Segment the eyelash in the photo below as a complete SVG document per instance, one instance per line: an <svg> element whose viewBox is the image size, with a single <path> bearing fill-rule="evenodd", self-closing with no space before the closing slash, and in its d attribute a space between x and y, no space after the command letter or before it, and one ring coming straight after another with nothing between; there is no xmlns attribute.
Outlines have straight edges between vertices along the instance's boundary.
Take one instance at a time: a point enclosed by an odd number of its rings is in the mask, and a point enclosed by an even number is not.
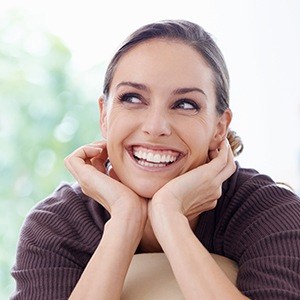
<svg viewBox="0 0 300 300"><path fill-rule="evenodd" d="M133 93L124 93L126 94L122 94L118 96L118 100L121 102L125 102L135 104L137 103L130 101L130 99L135 98L139 99L141 102L141 96L137 94Z"/></svg>
<svg viewBox="0 0 300 300"><path fill-rule="evenodd" d="M177 101L176 101L174 105L171 107L175 109L177 108L189 111L197 111L197 113L200 109L199 105L195 102L189 99L181 99ZM186 103L192 106L192 108L187 108L185 109L180 107L180 105L186 104L184 103Z"/></svg>
<svg viewBox="0 0 300 300"><path fill-rule="evenodd" d="M173 104L171 108L174 109L181 109L185 111L194 111L196 112L200 111L200 107L196 102L189 99L181 99L179 100L178 100ZM135 98L138 99L142 104L142 98L139 94L133 93L125 93L118 96L118 100L121 102L123 102L131 104L139 104L141 103L137 103L130 100L133 98ZM192 106L192 108L187 108L179 107L184 104L186 103Z"/></svg>

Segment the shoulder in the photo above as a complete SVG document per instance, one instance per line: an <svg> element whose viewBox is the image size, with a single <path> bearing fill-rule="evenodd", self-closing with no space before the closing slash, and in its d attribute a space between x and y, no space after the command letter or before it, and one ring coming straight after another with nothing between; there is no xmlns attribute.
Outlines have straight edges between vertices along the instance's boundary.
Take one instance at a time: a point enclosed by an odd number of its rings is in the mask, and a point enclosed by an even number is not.
<svg viewBox="0 0 300 300"><path fill-rule="evenodd" d="M260 200L257 204L261 204L263 209L265 204L269 204L266 208L272 207L275 205L295 203L297 207L300 203L299 197L287 186L281 184L277 184L272 178L265 174L260 174L257 170L248 168L241 168L237 162L237 171L223 184L223 194L222 201L228 204L229 202L238 206L246 204L251 201Z"/></svg>
<svg viewBox="0 0 300 300"><path fill-rule="evenodd" d="M290 190L275 183L271 178L252 169L243 169L238 166L237 171L223 186L223 195L220 200L219 213L220 218L217 226L215 245L224 252L226 256L238 262L239 270L237 285L247 295L259 299L295 299L299 297L300 289L299 261L300 253L300 198Z"/></svg>
<svg viewBox="0 0 300 300"><path fill-rule="evenodd" d="M49 250L56 251L60 244L67 241L71 244L76 242L89 243L95 240L95 246L99 238L99 233L102 234L105 222L108 220L109 216L107 212L102 206L92 199L83 194L80 187L76 184L63 183L50 195L35 205L28 214L22 227L20 238L20 246L27 246L30 244L40 247L45 247Z"/></svg>
<svg viewBox="0 0 300 300"><path fill-rule="evenodd" d="M89 198L83 194L81 190L79 185L75 183L72 184L68 183L61 183L53 192L41 201L36 204L31 210L29 214L40 211L46 211L44 210L55 212L59 212L63 214L64 210L68 207L71 209L79 206L84 207L89 200ZM68 205L72 203L75 207Z"/></svg>
<svg viewBox="0 0 300 300"><path fill-rule="evenodd" d="M225 245L224 249L235 254L236 259L241 256L246 247L253 243L268 237L278 234L290 233L294 231L300 232L300 200L298 196L290 190L277 184L268 176L260 173L253 169L249 169L241 168L238 164L236 173L223 185L223 195L218 204L218 208L217 212L220 217L217 228L217 234L223 241Z"/></svg>
<svg viewBox="0 0 300 300"><path fill-rule="evenodd" d="M273 179L269 176L258 172L257 170L249 168L242 168L237 161L236 164L237 168L233 175L224 182L222 186L222 195L218 201L215 209L202 214L199 220L196 232L198 237L210 251L213 251L221 255L233 255L228 249L232 250L234 245L241 241L238 254L234 251L234 257L230 256L228 257L237 259L245 248L241 236L250 237L249 233L252 229L252 234L257 234L262 233L262 229L269 227L270 232L276 229L276 224L282 220L282 229L286 230L289 228L300 228L300 200L298 196L290 190L275 183ZM258 231L253 228L262 226Z"/></svg>
<svg viewBox="0 0 300 300"><path fill-rule="evenodd" d="M62 183L55 189L53 193L38 203L32 208L27 217L27 219L37 216L46 220L55 217L61 218L67 221L77 220L83 218L87 217L89 218L99 225L104 225L98 222L100 218L108 218L108 214L103 207L94 200L85 195L82 191L80 187L77 183L72 184L66 183Z"/></svg>
<svg viewBox="0 0 300 300"><path fill-rule="evenodd" d="M21 230L17 250L16 260L11 273L16 281L16 289L15 293L16 297L24 299L67 299L98 244L102 236L104 225L109 218L108 214L102 206L92 199L83 194L80 187L76 184L61 184L53 193L33 207L27 216ZM55 288L45 289L45 286L55 286Z"/></svg>
<svg viewBox="0 0 300 300"><path fill-rule="evenodd" d="M288 189L276 184L269 176L262 174L252 169L243 169L238 166L236 173L223 185L223 195L220 201L218 210L219 220L217 225L216 234L217 238L226 254L230 257L238 261L250 250L257 251L258 248L263 249L267 249L275 255L285 251L284 244L290 243L289 252L285 255L290 255L297 248L296 244L300 242L300 198L294 193Z"/></svg>

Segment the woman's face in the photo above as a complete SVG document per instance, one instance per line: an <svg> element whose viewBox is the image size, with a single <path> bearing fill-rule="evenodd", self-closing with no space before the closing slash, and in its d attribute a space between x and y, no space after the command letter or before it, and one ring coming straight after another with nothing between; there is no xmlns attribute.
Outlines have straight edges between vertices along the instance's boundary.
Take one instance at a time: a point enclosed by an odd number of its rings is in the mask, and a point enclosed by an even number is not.
<svg viewBox="0 0 300 300"><path fill-rule="evenodd" d="M108 103L104 104L99 100L101 112L101 126L103 135L107 140L107 146L109 157L115 172L121 181L142 197L151 198L156 191L172 179L208 161L208 152L218 147L220 142L226 135L226 131L231 119L231 114L229 110L220 117L216 111L216 102L212 71L200 54L191 47L179 42L155 39L137 45L123 56L118 63L111 83Z"/></svg>

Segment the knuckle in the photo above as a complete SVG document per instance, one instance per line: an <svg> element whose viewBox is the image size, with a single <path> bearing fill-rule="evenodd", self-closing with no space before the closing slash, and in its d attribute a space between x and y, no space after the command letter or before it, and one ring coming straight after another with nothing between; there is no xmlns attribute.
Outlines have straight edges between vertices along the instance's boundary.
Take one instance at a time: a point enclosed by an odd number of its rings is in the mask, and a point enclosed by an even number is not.
<svg viewBox="0 0 300 300"><path fill-rule="evenodd" d="M211 203L211 207L212 209L216 207L217 205L217 200L216 200Z"/></svg>
<svg viewBox="0 0 300 300"><path fill-rule="evenodd" d="M233 161L232 160L231 167L231 171L234 172L235 172L237 167L236 166L235 162Z"/></svg>
<svg viewBox="0 0 300 300"><path fill-rule="evenodd" d="M209 211L210 210L214 209L217 205L217 200L213 200L215 201L211 201L208 206Z"/></svg>
<svg viewBox="0 0 300 300"><path fill-rule="evenodd" d="M218 189L215 194L216 198L217 199L218 199L222 196L222 192L221 189Z"/></svg>
<svg viewBox="0 0 300 300"><path fill-rule="evenodd" d="M211 193L211 198L212 200L216 200L220 198L222 194L222 189L220 185L219 184L215 184L215 185L212 195Z"/></svg>

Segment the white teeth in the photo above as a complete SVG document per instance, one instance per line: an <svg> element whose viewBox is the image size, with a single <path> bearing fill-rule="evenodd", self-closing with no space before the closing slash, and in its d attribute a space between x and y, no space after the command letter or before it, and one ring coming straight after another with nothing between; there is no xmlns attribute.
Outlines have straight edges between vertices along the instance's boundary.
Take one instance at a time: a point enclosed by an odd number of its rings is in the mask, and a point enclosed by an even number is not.
<svg viewBox="0 0 300 300"><path fill-rule="evenodd" d="M133 154L134 154L135 157L145 160L144 164L145 163L147 163L164 164L176 161L177 157L178 156L167 154L162 154L150 152L149 151L135 150Z"/></svg>
<svg viewBox="0 0 300 300"><path fill-rule="evenodd" d="M155 154L153 158L153 161L156 163L158 163L162 161L161 156L159 154Z"/></svg>
<svg viewBox="0 0 300 300"><path fill-rule="evenodd" d="M154 162L153 157L154 159L154 157L153 153L149 152L147 155L146 160L149 162Z"/></svg>
<svg viewBox="0 0 300 300"><path fill-rule="evenodd" d="M164 167L167 165L160 163L161 164L146 162L148 161L139 160L138 163L139 164L143 166L150 167Z"/></svg>
<svg viewBox="0 0 300 300"><path fill-rule="evenodd" d="M142 153L140 157L138 158L147 159L147 153L145 152L139 151Z"/></svg>

